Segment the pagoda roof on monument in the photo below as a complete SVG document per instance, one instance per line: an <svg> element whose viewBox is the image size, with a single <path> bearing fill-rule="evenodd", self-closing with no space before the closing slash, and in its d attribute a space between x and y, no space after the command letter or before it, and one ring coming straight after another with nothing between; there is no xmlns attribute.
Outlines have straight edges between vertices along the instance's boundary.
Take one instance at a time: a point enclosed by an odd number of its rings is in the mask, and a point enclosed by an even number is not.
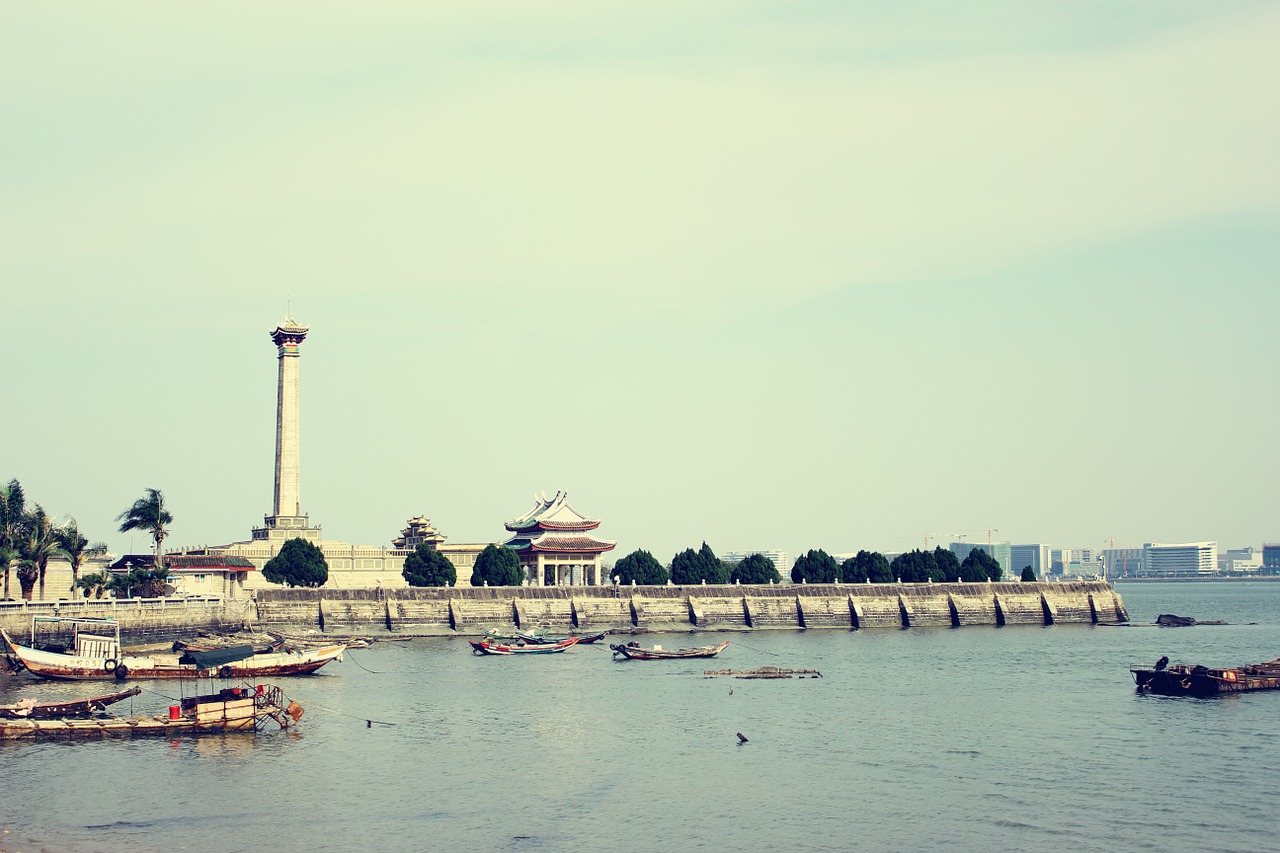
<svg viewBox="0 0 1280 853"><path fill-rule="evenodd" d="M599 526L600 520L586 517L579 513L567 501L567 491L557 491L553 498L548 499L544 492L534 495L534 506L523 515L505 523L506 529L513 532L527 532L535 530L584 531L594 529Z"/></svg>
<svg viewBox="0 0 1280 853"><path fill-rule="evenodd" d="M603 540L581 532L545 531L539 534L515 536L503 543L503 547L509 547L519 552L557 552L566 553L597 554L614 549L617 541Z"/></svg>

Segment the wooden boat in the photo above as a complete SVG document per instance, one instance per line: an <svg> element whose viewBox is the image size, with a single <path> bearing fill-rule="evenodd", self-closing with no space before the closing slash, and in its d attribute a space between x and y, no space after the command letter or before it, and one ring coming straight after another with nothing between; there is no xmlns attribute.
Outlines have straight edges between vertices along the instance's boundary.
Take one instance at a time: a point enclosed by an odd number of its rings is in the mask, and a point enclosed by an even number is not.
<svg viewBox="0 0 1280 853"><path fill-rule="evenodd" d="M799 678L817 678L822 677L819 671L811 669L801 669L781 668L774 666L764 666L751 670L712 670L704 671L705 677L727 676L742 679L789 679L794 677Z"/></svg>
<svg viewBox="0 0 1280 853"><path fill-rule="evenodd" d="M626 659L643 660L677 659L694 658L707 658L714 657L730 643L726 640L714 646L668 650L658 646L646 648L633 641L626 644L615 644L610 646L614 653L614 657L621 656Z"/></svg>
<svg viewBox="0 0 1280 853"><path fill-rule="evenodd" d="M52 719L70 717L85 717L103 709L107 706L137 695L142 692L140 686L114 693L78 699L68 699L50 702L37 702L29 700L21 700L13 704L0 705L0 719Z"/></svg>
<svg viewBox="0 0 1280 853"><path fill-rule="evenodd" d="M590 634L577 634L549 637L545 635L517 631L515 636L518 640L522 640L527 644L550 644L559 643L571 637L575 638L579 644L592 644L604 638L608 633L607 631Z"/></svg>
<svg viewBox="0 0 1280 853"><path fill-rule="evenodd" d="M267 685L228 688L209 694L181 699L180 704L170 706L168 715L72 720L67 719L47 720L40 719L0 720L0 740L94 738L239 732L255 732L269 720L274 720L283 729L297 722L305 711L297 703L290 700L276 687Z"/></svg>
<svg viewBox="0 0 1280 853"><path fill-rule="evenodd" d="M1211 668L1200 665L1174 664L1169 666L1167 657L1163 657L1152 667L1136 665L1129 667L1138 691L1173 696L1196 696L1201 697L1233 693L1280 689L1280 658L1253 665L1247 665L1231 668Z"/></svg>
<svg viewBox="0 0 1280 853"><path fill-rule="evenodd" d="M545 654L563 652L579 642L577 637L570 637L560 642L552 644L504 644L487 640L469 641L474 654L490 655Z"/></svg>
<svg viewBox="0 0 1280 853"><path fill-rule="evenodd" d="M205 651L186 651L181 654L154 653L130 655L121 648L119 623L109 619L71 618L35 616L33 620L31 646L18 646L2 628L0 634L11 655L34 675L45 678L71 680L146 678L178 678L216 675L222 678L249 678L309 674L333 660L341 660L345 645L329 645L309 650L256 654L251 646L245 645ZM36 648L37 625L54 625L64 630L70 627L72 640L69 651L49 651Z"/></svg>

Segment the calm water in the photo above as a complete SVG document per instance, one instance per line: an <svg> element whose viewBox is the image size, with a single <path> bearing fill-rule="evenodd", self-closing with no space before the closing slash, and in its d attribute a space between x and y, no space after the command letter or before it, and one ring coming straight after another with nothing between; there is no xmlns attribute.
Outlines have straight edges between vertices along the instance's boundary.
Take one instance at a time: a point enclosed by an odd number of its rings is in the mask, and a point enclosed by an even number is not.
<svg viewBox="0 0 1280 853"><path fill-rule="evenodd" d="M1121 585L1133 621L1152 621L1161 611L1229 621L1229 626L1179 629L1080 626L740 634L717 661L615 663L604 645L529 659L476 658L461 639L376 644L310 677L280 682L308 711L297 731L190 739L0 745L0 851L232 851L491 850L495 851L848 850L1277 850L1275 768L1280 766L1280 693L1264 693L1197 701L1136 695L1126 665L1160 657L1210 663L1251 662L1280 656L1280 583ZM702 678L703 669L768 665L818 668L822 680L758 681ZM97 690L0 676L0 699ZM146 692L129 712L160 713L170 700ZM668 647L711 642L706 635L656 638ZM146 686L172 695L176 685L154 681Z"/></svg>

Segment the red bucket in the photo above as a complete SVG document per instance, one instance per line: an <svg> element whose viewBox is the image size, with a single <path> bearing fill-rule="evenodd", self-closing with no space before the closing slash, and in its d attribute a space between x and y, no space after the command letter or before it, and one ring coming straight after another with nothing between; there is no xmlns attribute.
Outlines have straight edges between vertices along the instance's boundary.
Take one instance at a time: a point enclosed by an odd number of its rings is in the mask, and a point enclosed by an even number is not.
<svg viewBox="0 0 1280 853"><path fill-rule="evenodd" d="M171 705L169 708L169 720L175 721L180 719L180 706Z"/></svg>

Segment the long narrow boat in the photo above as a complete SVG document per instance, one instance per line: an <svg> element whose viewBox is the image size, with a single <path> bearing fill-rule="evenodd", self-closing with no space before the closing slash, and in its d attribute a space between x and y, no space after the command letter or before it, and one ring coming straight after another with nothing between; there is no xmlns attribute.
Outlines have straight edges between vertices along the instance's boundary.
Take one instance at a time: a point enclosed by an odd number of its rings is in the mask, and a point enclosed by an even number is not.
<svg viewBox="0 0 1280 853"><path fill-rule="evenodd" d="M345 646L338 644L308 650L257 654L249 644L208 651L188 651L181 654L164 653L130 654L121 648L119 623L108 619L67 618L35 616L33 620L31 647L19 645L1 628L0 634L11 655L35 676L52 679L75 680L187 678L216 675L223 678L249 678L309 674L333 660L341 660ZM72 630L70 651L48 651L35 648L36 627L40 624L54 624Z"/></svg>
<svg viewBox="0 0 1280 853"><path fill-rule="evenodd" d="M1170 664L1165 656L1152 667L1135 665L1130 667L1138 691L1163 695L1207 697L1220 694L1280 689L1280 658L1253 665L1247 665L1231 668L1211 668L1200 665Z"/></svg>
<svg viewBox="0 0 1280 853"><path fill-rule="evenodd" d="M664 649L660 646L648 647L642 647L636 642L611 645L615 657L620 656L626 659L643 660L704 658L714 657L730 643L726 640L714 646L677 649Z"/></svg>
<svg viewBox="0 0 1280 853"><path fill-rule="evenodd" d="M140 716L127 718L34 720L0 720L0 740L95 738L217 733L257 731L268 720L274 720L282 729L298 722L304 711L301 706L285 697L278 687L267 685L226 688L214 693L181 699L180 704L170 706L168 715Z"/></svg>
<svg viewBox="0 0 1280 853"><path fill-rule="evenodd" d="M27 700L21 700L12 704L0 705L0 719L51 719L89 716L107 706L137 695L141 693L141 687L135 687L114 693L78 699L70 699L48 702L38 702Z"/></svg>
<svg viewBox="0 0 1280 853"><path fill-rule="evenodd" d="M489 655L549 654L563 652L579 642L578 637L570 637L558 643L550 644L527 644L523 645L515 644L508 645L487 640L469 641L474 654Z"/></svg>
<svg viewBox="0 0 1280 853"><path fill-rule="evenodd" d="M555 636L517 631L515 636L518 640L522 640L527 644L552 644L559 643L571 638L575 638L579 644L592 644L604 638L609 633L606 631L588 634L579 634Z"/></svg>

